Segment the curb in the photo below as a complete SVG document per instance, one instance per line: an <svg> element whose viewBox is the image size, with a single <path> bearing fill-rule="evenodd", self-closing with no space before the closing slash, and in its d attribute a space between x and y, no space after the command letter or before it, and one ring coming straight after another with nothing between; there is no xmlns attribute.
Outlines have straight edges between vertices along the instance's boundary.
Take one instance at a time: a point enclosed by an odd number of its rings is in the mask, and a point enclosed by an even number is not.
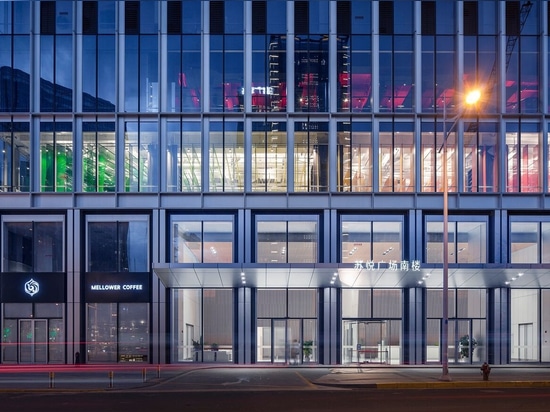
<svg viewBox="0 0 550 412"><path fill-rule="evenodd" d="M550 381L500 381L479 382L458 381L454 382L400 382L378 383L352 383L348 384L344 383L312 382L316 385L323 386L345 388L382 389L441 389L468 388L473 389L496 388L537 388L550 387Z"/></svg>

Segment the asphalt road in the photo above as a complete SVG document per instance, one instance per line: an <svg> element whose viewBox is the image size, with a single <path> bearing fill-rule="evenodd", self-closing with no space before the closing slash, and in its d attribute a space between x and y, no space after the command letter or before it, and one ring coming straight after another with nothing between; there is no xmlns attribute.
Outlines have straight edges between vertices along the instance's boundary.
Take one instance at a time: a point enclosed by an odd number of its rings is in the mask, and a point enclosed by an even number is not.
<svg viewBox="0 0 550 412"><path fill-rule="evenodd" d="M382 390L378 389L281 391L266 390L258 391L232 390L228 391L170 392L69 392L65 393L47 392L34 392L0 393L0 403L2 411L13 412L57 411L101 412L182 411L266 412L295 411L371 411L390 412L471 411L498 411L547 412L550 394L546 388L523 389L489 390L474 389L462 390L453 389L447 390Z"/></svg>

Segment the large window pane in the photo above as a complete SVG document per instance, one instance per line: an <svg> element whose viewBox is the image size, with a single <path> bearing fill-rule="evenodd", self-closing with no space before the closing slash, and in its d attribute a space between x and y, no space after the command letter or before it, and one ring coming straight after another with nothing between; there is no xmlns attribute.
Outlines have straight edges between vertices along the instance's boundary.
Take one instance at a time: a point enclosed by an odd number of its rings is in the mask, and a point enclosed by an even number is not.
<svg viewBox="0 0 550 412"><path fill-rule="evenodd" d="M275 122L253 122L252 127L252 190L266 192L283 192L287 190L287 143L286 124Z"/></svg>
<svg viewBox="0 0 550 412"><path fill-rule="evenodd" d="M30 189L30 144L29 123L9 122L0 122L0 192L8 191L21 192L28 192Z"/></svg>
<svg viewBox="0 0 550 412"><path fill-rule="evenodd" d="M119 304L118 313L118 341L119 345L118 352L118 360L121 362L148 362L149 358L149 305L146 303L125 303Z"/></svg>
<svg viewBox="0 0 550 412"><path fill-rule="evenodd" d="M86 305L87 313L87 319L86 360L88 363L117 362L117 303L89 303Z"/></svg>
<svg viewBox="0 0 550 412"><path fill-rule="evenodd" d="M510 227L510 263L539 263L539 223L535 222L511 222Z"/></svg>

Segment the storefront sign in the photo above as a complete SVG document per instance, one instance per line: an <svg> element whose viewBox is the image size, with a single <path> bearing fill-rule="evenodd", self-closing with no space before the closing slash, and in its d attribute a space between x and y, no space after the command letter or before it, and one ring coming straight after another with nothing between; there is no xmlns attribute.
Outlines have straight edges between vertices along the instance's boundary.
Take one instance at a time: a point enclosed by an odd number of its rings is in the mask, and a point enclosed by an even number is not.
<svg viewBox="0 0 550 412"><path fill-rule="evenodd" d="M1 278L2 302L16 303L35 302L39 303L64 302L66 299L66 274L62 273L2 273Z"/></svg>
<svg viewBox="0 0 550 412"><path fill-rule="evenodd" d="M150 297L150 275L147 273L87 273L85 276L85 300L88 302L148 302Z"/></svg>
<svg viewBox="0 0 550 412"><path fill-rule="evenodd" d="M383 261L375 262L372 260L364 262L360 260L355 262L354 269L359 270L365 269L366 270L373 270L388 269L394 271L420 271L421 268L419 260L414 260L410 262L405 260L401 261L397 261L391 260L388 262Z"/></svg>

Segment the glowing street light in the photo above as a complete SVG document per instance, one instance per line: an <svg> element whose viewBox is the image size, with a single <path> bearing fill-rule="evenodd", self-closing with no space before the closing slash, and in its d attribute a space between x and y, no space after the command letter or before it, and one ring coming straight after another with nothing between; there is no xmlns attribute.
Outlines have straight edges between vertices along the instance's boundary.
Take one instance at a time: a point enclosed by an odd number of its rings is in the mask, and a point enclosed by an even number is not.
<svg viewBox="0 0 550 412"><path fill-rule="evenodd" d="M464 114L467 108L471 107L477 103L481 97L481 90L475 89L466 94L461 110L456 116L449 130L446 130L447 115L446 110L446 103L444 100L443 127L444 136L442 145L438 152L443 151L443 312L442 316L443 328L441 337L442 375L440 380L447 381L451 380L449 373L448 362L448 264L448 193L447 158L447 143L448 137Z"/></svg>

